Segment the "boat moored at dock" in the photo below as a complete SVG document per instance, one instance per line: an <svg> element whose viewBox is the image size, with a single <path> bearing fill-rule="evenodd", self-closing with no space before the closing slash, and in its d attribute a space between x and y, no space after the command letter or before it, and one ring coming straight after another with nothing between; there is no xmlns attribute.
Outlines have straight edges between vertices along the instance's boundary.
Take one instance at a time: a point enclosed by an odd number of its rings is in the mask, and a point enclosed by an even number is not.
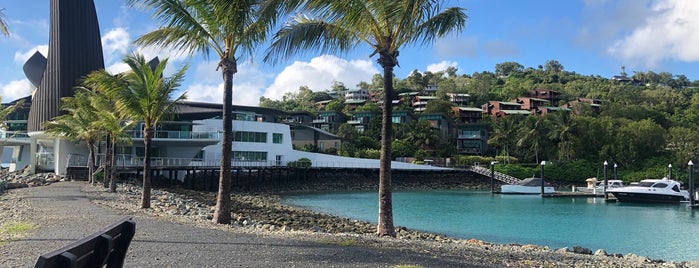
<svg viewBox="0 0 699 268"><path fill-rule="evenodd" d="M685 190L680 189L680 183L676 181L665 178L661 179L646 179L634 184L628 186L610 189L606 192L613 194L616 199L621 202L659 203L677 203L689 200L689 192Z"/></svg>

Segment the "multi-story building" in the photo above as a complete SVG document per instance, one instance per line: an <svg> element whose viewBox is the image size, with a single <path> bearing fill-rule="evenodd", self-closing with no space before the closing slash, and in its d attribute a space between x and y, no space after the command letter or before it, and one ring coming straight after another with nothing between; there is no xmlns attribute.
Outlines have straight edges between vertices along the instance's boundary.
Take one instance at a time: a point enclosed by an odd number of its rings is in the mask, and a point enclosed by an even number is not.
<svg viewBox="0 0 699 268"><path fill-rule="evenodd" d="M346 117L342 113L334 111L320 111L318 117L318 118L312 121L313 126L324 131L330 132L334 132L338 129L339 125L346 122Z"/></svg>
<svg viewBox="0 0 699 268"><path fill-rule="evenodd" d="M487 124L468 124L459 126L457 132L457 151L459 154L478 155L483 155L487 153L489 149L487 142L489 138L489 132Z"/></svg>
<svg viewBox="0 0 699 268"><path fill-rule="evenodd" d="M537 89L529 92L529 97L548 100L552 106L558 106L560 102L563 98L562 94L556 91L547 89Z"/></svg>
<svg viewBox="0 0 699 268"><path fill-rule="evenodd" d="M514 102L490 101L482 106L483 113L493 117L502 117L508 115L528 115L532 112L525 110L521 109L522 104Z"/></svg>

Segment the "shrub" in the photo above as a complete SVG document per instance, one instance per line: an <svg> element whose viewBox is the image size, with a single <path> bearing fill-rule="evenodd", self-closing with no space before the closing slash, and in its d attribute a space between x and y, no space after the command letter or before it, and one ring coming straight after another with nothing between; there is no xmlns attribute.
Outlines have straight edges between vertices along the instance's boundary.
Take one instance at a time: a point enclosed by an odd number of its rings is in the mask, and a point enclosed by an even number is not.
<svg viewBox="0 0 699 268"><path fill-rule="evenodd" d="M306 158L301 158L295 161L289 162L287 164L288 167L294 167L307 168L312 166L312 162L310 159Z"/></svg>

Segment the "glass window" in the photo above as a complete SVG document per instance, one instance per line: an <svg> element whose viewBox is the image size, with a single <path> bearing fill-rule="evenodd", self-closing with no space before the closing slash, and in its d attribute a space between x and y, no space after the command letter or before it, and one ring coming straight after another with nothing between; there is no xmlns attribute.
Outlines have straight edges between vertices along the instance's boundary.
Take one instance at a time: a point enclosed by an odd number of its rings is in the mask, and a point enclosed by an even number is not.
<svg viewBox="0 0 699 268"><path fill-rule="evenodd" d="M234 141L239 142L247 142L266 143L267 141L267 133L263 132L253 132L241 131L237 131L235 132L234 133Z"/></svg>
<svg viewBox="0 0 699 268"><path fill-rule="evenodd" d="M267 161L267 152L242 151L233 151L233 160L238 161Z"/></svg>
<svg viewBox="0 0 699 268"><path fill-rule="evenodd" d="M281 133L273 133L273 143L277 144L281 144L283 141L283 134Z"/></svg>

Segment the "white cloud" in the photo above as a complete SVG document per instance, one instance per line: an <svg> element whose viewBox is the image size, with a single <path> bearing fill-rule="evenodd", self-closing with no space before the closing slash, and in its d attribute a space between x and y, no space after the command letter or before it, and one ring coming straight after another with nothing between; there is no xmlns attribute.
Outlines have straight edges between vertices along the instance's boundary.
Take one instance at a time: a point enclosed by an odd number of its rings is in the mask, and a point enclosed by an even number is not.
<svg viewBox="0 0 699 268"><path fill-rule="evenodd" d="M111 63L115 61L119 61L123 55L127 53L130 46L130 36L125 28L114 28L107 32L101 39L103 50L105 57L105 63Z"/></svg>
<svg viewBox="0 0 699 268"><path fill-rule="evenodd" d="M38 51L44 55L44 56L48 55L48 45L39 45L23 52L15 52L14 58L15 62L21 65L23 65L31 56L35 54L36 51Z"/></svg>
<svg viewBox="0 0 699 268"><path fill-rule="evenodd" d="M655 67L663 60L676 60L686 62L699 61L699 52L695 44L699 43L699 16L695 15L699 13L699 2L688 0L662 0L656 2L651 8L653 12L642 24L637 26L627 35L617 40L607 49L608 53L623 60L631 65L643 65L648 68Z"/></svg>
<svg viewBox="0 0 699 268"><path fill-rule="evenodd" d="M264 91L264 96L273 99L281 99L286 92L296 92L300 86L306 86L315 91L321 91L330 88L333 81L343 82L347 88L354 88L360 81L371 81L372 76L380 71L374 66L372 61L366 60L353 60L349 61L329 55L324 55L312 59L308 62L297 61L285 68L282 72L278 74L273 83Z"/></svg>
<svg viewBox="0 0 699 268"><path fill-rule="evenodd" d="M5 103L27 96L31 94L30 89L30 84L28 80L24 79L25 80L14 80L6 84L0 84L0 96L2 96L2 102Z"/></svg>
<svg viewBox="0 0 699 268"><path fill-rule="evenodd" d="M105 67L105 70L111 74L117 74L125 72L129 70L129 66L127 64L120 61L113 64Z"/></svg>
<svg viewBox="0 0 699 268"><path fill-rule="evenodd" d="M434 73L437 72L441 71L445 71L447 68L451 66L456 67L458 66L458 63L454 61L445 61L447 60L437 63L431 64L427 66L427 71Z"/></svg>
<svg viewBox="0 0 699 268"><path fill-rule="evenodd" d="M243 63L238 66L238 71L233 78L233 104L237 105L252 106L257 106L259 103L259 98L262 94L267 82L271 76L260 71L255 64L247 63ZM186 87L188 100L204 102L221 103L223 94L223 84L221 71L216 71L217 62L210 61L208 62L202 62L195 67L194 81L197 82Z"/></svg>

